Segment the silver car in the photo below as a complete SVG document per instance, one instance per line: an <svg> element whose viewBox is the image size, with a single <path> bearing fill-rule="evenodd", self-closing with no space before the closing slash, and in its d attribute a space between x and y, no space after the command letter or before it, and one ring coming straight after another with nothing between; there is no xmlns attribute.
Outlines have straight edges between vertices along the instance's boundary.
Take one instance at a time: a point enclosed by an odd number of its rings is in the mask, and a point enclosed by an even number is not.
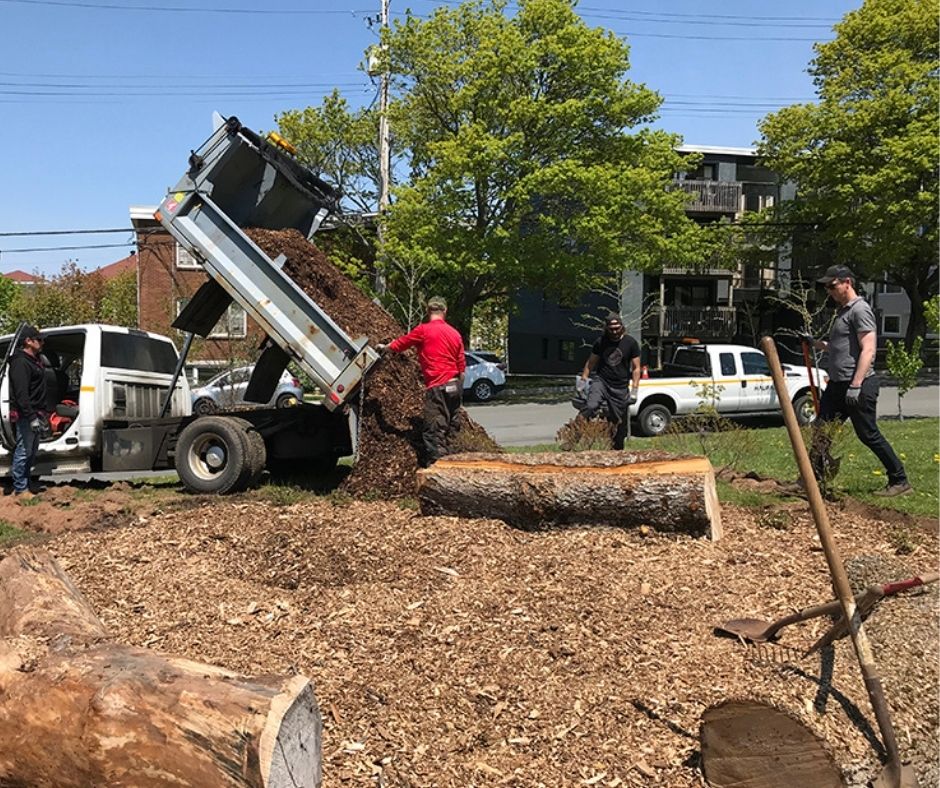
<svg viewBox="0 0 940 788"><path fill-rule="evenodd" d="M284 371L272 397L267 403L248 402L244 397L254 366L248 366L227 371L216 376L203 386L192 390L193 413L197 415L208 415L224 410L248 407L275 407L279 408L288 407L303 401L304 393L300 380L287 370Z"/></svg>

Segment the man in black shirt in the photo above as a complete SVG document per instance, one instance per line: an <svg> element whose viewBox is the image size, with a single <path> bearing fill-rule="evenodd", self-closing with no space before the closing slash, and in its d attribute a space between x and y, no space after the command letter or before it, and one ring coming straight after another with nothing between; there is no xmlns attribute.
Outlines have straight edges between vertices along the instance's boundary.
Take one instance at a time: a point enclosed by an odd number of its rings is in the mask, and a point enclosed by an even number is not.
<svg viewBox="0 0 940 788"><path fill-rule="evenodd" d="M23 500L33 497L29 487L30 477L45 419L46 382L41 354L43 343L42 335L34 326L26 326L20 334L23 345L14 353L9 363L10 399L10 416L15 425L16 443L13 455L11 472L15 494Z"/></svg>
<svg viewBox="0 0 940 788"><path fill-rule="evenodd" d="M618 426L614 441L614 449L623 449L628 406L636 400L641 373L639 345L635 339L625 333L622 321L618 314L612 312L605 321L605 331L595 343L582 371L582 379L586 381L596 371L587 396L587 403L581 414L588 419L593 418L606 402L607 418Z"/></svg>

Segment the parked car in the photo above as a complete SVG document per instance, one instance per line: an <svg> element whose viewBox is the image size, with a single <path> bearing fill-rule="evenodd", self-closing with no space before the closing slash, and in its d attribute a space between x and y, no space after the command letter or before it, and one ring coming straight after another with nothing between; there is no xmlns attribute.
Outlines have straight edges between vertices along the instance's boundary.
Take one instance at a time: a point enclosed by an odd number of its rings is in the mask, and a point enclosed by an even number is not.
<svg viewBox="0 0 940 788"><path fill-rule="evenodd" d="M486 402L491 400L505 387L506 381L505 373L498 363L487 360L477 351L465 352L466 368L464 382L464 393L469 395L478 402Z"/></svg>
<svg viewBox="0 0 940 788"><path fill-rule="evenodd" d="M258 403L245 400L244 395L254 369L253 365L230 370L216 376L203 386L192 390L193 413L200 416L210 415L222 410L246 407L271 407L284 408L303 401L304 392L299 379L286 369L283 373L274 394L267 403Z"/></svg>
<svg viewBox="0 0 940 788"><path fill-rule="evenodd" d="M498 368L504 372L507 370L507 366L500 356L494 352L471 349L470 352L484 361L495 364Z"/></svg>

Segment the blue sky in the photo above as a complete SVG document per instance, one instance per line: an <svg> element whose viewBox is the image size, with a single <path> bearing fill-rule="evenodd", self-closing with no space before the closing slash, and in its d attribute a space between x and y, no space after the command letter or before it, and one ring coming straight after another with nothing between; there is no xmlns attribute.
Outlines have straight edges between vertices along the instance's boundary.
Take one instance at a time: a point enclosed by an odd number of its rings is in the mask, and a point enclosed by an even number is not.
<svg viewBox="0 0 940 788"><path fill-rule="evenodd" d="M233 0L0 0L0 273L17 269L53 274L70 258L85 270L119 260L133 250L131 233L20 236L13 233L129 228L129 205L155 205L185 170L187 155L211 133L211 111L237 116L252 129L270 130L277 112L317 104L335 84L355 104L369 104L377 89L359 69L364 50L377 39L366 19L378 12L380 0L272 0L255 4ZM658 125L681 134L690 145L750 146L758 139L757 120L776 107L814 97L807 69L814 41L830 39L832 25L861 0L789 0L785 3L733 0L707 5L697 0L583 0L578 9L587 23L623 34L631 46L631 78L660 92L666 98ZM391 0L392 17L408 9L426 16L440 0ZM46 252L16 250L54 247Z"/></svg>

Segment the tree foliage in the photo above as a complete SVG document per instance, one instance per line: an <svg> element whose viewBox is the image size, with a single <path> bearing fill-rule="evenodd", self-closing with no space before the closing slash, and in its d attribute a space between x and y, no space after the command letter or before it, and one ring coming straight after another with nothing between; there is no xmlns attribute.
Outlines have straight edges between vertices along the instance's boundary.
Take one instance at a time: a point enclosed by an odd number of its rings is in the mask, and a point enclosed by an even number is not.
<svg viewBox="0 0 940 788"><path fill-rule="evenodd" d="M451 317L466 334L476 303L506 297L522 286L543 289L555 294L587 291L599 274L623 268L655 269L666 261L681 265L692 262L703 252L696 226L684 215L685 194L669 189L674 173L683 168L676 136L646 128L629 131L653 118L662 100L654 91L628 80L628 46L611 32L585 25L568 0L521 0L514 16L504 15L504 2L470 2L438 9L426 20L409 15L390 30L384 42L393 81L391 124L409 157L410 179L396 190L388 218L385 255L425 271L425 286L449 297Z"/></svg>
<svg viewBox="0 0 940 788"><path fill-rule="evenodd" d="M900 343L896 344L888 339L886 362L889 373L896 379L898 387L898 418L903 421L902 400L905 395L916 386L918 375L923 366L921 353L923 337L916 337L910 350L906 348Z"/></svg>
<svg viewBox="0 0 940 788"><path fill-rule="evenodd" d="M831 252L837 262L851 265L863 279L886 279L905 288L913 306L906 339L908 348L924 330L923 301L937 291L938 238L936 204L938 180L937 152L938 104L937 79L938 67L937 9L934 0L865 0L861 8L847 14L835 28L835 39L815 46L816 56L810 66L818 98L816 103L792 105L766 117L760 125L762 155L767 166L798 185L797 199L779 204L777 217L816 224L815 245Z"/></svg>
<svg viewBox="0 0 940 788"><path fill-rule="evenodd" d="M107 280L97 271L88 273L81 271L73 261L65 264L58 275L40 278L28 286L16 286L6 310L2 309L3 291L0 287L0 308L5 330L12 330L22 320L44 328L83 323L104 323L132 327L137 326L137 282L136 271L127 271Z"/></svg>

